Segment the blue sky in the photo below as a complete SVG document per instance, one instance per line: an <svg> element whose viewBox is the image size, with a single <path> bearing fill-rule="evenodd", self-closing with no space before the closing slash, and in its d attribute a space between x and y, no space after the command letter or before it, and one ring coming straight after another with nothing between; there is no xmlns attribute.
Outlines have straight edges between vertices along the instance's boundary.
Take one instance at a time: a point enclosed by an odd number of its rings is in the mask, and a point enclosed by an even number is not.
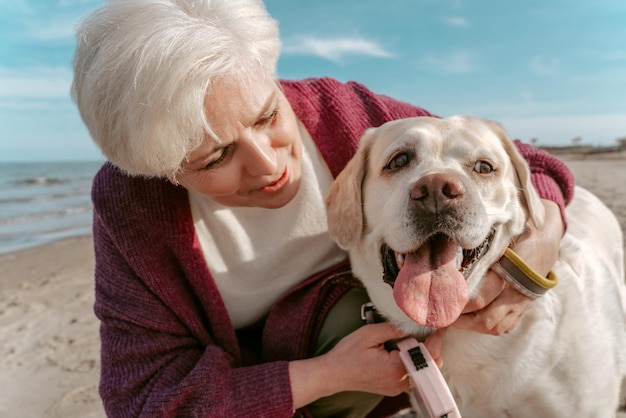
<svg viewBox="0 0 626 418"><path fill-rule="evenodd" d="M283 52L278 69L282 78L325 76L362 82L375 91L419 105L441 116L468 114L495 119L503 123L512 136L528 141L535 137L542 145L568 145L579 135L586 144L613 145L617 137L626 137L626 2L622 0L529 0L521 2L481 0L266 0L266 7L280 23ZM84 14L102 4L101 0L0 0L0 105L0 161L88 160L102 158L92 143L69 96L75 23Z"/></svg>

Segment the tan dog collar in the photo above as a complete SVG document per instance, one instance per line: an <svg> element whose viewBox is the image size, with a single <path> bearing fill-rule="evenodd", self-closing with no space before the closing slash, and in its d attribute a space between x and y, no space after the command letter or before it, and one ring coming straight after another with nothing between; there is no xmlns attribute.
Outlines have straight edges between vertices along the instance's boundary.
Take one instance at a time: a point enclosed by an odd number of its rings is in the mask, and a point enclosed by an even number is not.
<svg viewBox="0 0 626 418"><path fill-rule="evenodd" d="M526 263L522 258L509 248L507 248L504 254L497 263L492 266L492 270L514 287L521 293L532 299L535 299L554 287L558 282L558 276L551 270L546 277L542 276Z"/></svg>

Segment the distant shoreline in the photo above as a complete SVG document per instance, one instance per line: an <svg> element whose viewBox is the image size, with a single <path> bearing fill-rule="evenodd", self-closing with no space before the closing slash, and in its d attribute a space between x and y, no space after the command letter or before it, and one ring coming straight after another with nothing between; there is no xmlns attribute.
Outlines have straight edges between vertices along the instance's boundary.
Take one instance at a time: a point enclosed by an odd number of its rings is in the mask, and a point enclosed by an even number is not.
<svg viewBox="0 0 626 418"><path fill-rule="evenodd" d="M626 148L614 147L573 146L558 147L556 146L538 146L536 147L564 160L580 160L584 159L595 160L626 160Z"/></svg>

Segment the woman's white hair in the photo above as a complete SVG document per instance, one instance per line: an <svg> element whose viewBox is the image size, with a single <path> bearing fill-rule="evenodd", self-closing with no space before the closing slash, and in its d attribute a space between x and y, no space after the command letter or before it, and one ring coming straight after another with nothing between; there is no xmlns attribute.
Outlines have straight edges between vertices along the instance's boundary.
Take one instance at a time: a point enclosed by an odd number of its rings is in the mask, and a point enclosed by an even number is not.
<svg viewBox="0 0 626 418"><path fill-rule="evenodd" d="M72 89L72 96L92 137L108 160L129 174L153 177L175 177L188 153L198 147L207 135L214 136L204 112L205 97L212 82L224 77L233 77L243 83L252 75L263 74L274 79L280 46L277 23L271 18L260 0L111 0L83 20L78 28Z"/></svg>

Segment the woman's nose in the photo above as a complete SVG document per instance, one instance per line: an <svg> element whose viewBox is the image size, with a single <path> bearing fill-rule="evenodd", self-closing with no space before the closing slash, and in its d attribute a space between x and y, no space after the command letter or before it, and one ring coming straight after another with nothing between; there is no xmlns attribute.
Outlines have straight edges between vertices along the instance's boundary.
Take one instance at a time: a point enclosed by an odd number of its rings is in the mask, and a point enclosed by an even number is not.
<svg viewBox="0 0 626 418"><path fill-rule="evenodd" d="M255 135L241 141L244 148L244 168L247 173L252 176L275 174L278 168L278 160L276 151L272 145L271 139L265 135Z"/></svg>

